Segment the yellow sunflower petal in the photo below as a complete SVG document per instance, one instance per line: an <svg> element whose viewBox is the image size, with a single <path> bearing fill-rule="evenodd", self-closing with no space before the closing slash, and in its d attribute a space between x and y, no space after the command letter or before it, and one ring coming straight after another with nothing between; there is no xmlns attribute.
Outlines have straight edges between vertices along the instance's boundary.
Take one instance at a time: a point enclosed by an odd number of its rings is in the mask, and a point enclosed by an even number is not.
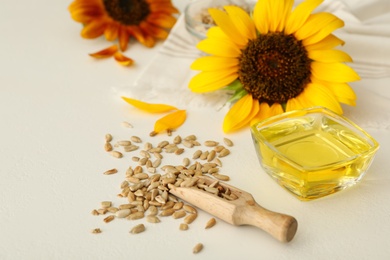
<svg viewBox="0 0 390 260"><path fill-rule="evenodd" d="M301 104L298 98L290 98L287 102L286 107L286 111L298 110L304 108L305 106Z"/></svg>
<svg viewBox="0 0 390 260"><path fill-rule="evenodd" d="M242 128L250 125L250 123L253 119L258 113L260 108L260 105L258 101L256 100L254 100L252 108L250 114L243 120L239 123L233 128L228 131L231 132L236 131Z"/></svg>
<svg viewBox="0 0 390 260"><path fill-rule="evenodd" d="M322 40L332 33L334 31L344 26L344 22L338 18L336 17L335 19L327 24L323 27L315 34L303 40L302 42L304 46L316 43Z"/></svg>
<svg viewBox="0 0 390 260"><path fill-rule="evenodd" d="M179 127L185 122L186 118L186 110L178 110L176 111L171 113L161 118L155 122L154 128L154 132L158 133L167 130L177 129Z"/></svg>
<svg viewBox="0 0 390 260"><path fill-rule="evenodd" d="M199 73L193 77L191 79L189 83L189 88L194 92L201 93L214 91L222 88L226 86L232 82L237 79L238 75L237 71L232 72L223 70L221 71L204 71Z"/></svg>
<svg viewBox="0 0 390 260"><path fill-rule="evenodd" d="M266 102L262 102L260 105L259 111L255 117L251 120L250 125L252 125L263 120L276 115L280 114L284 112L282 107L279 103L275 103L270 107Z"/></svg>
<svg viewBox="0 0 390 260"><path fill-rule="evenodd" d="M256 30L255 26L248 13L241 8L240 8L236 6L224 6L225 9L231 19L236 26L238 30L242 33L245 38L250 39L254 39L257 37Z"/></svg>
<svg viewBox="0 0 390 260"><path fill-rule="evenodd" d="M223 122L223 132L231 132L238 129L243 126L249 123L252 118L257 114L259 108L258 101L253 99L251 95L246 95L238 100L230 109L226 115Z"/></svg>
<svg viewBox="0 0 390 260"><path fill-rule="evenodd" d="M238 70L239 60L237 59L221 57L209 56L205 56L198 58L191 64L190 68L194 70L210 71L213 70L223 70L232 68L233 70L232 72Z"/></svg>
<svg viewBox="0 0 390 260"><path fill-rule="evenodd" d="M206 34L207 38L212 38L216 39L230 43L231 43L231 41L229 37L221 30L221 28L214 26L209 29Z"/></svg>
<svg viewBox="0 0 390 260"><path fill-rule="evenodd" d="M287 23L286 21L285 33L288 34L292 34L302 27L302 26L306 21L314 9L318 6L324 1L322 0L306 0L300 4L296 7L288 18Z"/></svg>
<svg viewBox="0 0 390 260"><path fill-rule="evenodd" d="M130 66L134 64L134 60L133 60L130 58L126 56L119 52L116 52L114 55L114 59L120 64L123 66Z"/></svg>
<svg viewBox="0 0 390 260"><path fill-rule="evenodd" d="M290 14L293 3L293 1L289 0L274 0L271 2L270 0L270 14L269 14L272 19L270 19L269 30L271 32L279 32L284 30L285 24L285 20L289 15Z"/></svg>
<svg viewBox="0 0 390 260"><path fill-rule="evenodd" d="M118 50L117 45L113 45L109 47L94 53L92 53L88 54L92 57L97 58L107 58L113 56L117 51Z"/></svg>
<svg viewBox="0 0 390 260"><path fill-rule="evenodd" d="M357 97L353 89L346 83L338 83L320 80L313 77L312 81L319 84L323 85L329 89L335 96L338 101L342 103L354 106L356 105L356 101Z"/></svg>
<svg viewBox="0 0 390 260"><path fill-rule="evenodd" d="M331 49L335 47L340 45L344 45L345 42L332 34L331 34L318 42L313 44L307 45L305 47L307 51L316 50L324 50Z"/></svg>
<svg viewBox="0 0 390 260"><path fill-rule="evenodd" d="M299 40L301 40L305 39L322 31L331 24L335 21L343 22L342 21L334 15L330 13L323 12L321 13L311 14L303 26L294 33L295 37ZM326 35L325 36L329 35L329 33Z"/></svg>
<svg viewBox="0 0 390 260"><path fill-rule="evenodd" d="M177 108L173 106L164 104L159 104L149 103L134 99L126 97L122 97L123 100L137 108L151 113L158 113L165 112L173 110L177 110Z"/></svg>
<svg viewBox="0 0 390 260"><path fill-rule="evenodd" d="M247 38L245 38L235 25L233 20L231 19L227 13L221 10L214 8L207 9L215 22L225 33L231 40L233 42L242 47L246 45L247 41Z"/></svg>
<svg viewBox="0 0 390 260"><path fill-rule="evenodd" d="M285 30L286 24L291 13L292 8L294 3L294 0L286 0L283 5L282 8L281 12L282 16L280 18L278 26L276 30L276 31L281 32Z"/></svg>
<svg viewBox="0 0 390 260"><path fill-rule="evenodd" d="M224 42L222 45L220 41L216 39L212 39L208 38L201 41L197 44L197 48L206 53L213 55L224 57L239 57L241 53L240 49L234 43L230 42Z"/></svg>
<svg viewBox="0 0 390 260"><path fill-rule="evenodd" d="M297 97L299 100L303 99L305 103L310 103L312 107L313 106L321 106L326 107L339 114L342 114L342 110L341 106L331 91L325 87L319 84L311 83L306 86L306 87L302 94Z"/></svg>
<svg viewBox="0 0 390 260"><path fill-rule="evenodd" d="M352 58L346 53L342 51L338 50L313 50L309 52L308 53L308 57L313 60L321 62L348 62L352 62Z"/></svg>
<svg viewBox="0 0 390 260"><path fill-rule="evenodd" d="M311 69L313 76L321 80L329 81L334 82L340 83L349 82L360 80L359 76L353 69L346 65L341 63L324 63L315 61L311 63Z"/></svg>
<svg viewBox="0 0 390 260"><path fill-rule="evenodd" d="M262 34L267 34L269 31L269 20L268 18L269 14L268 10L269 10L268 4L269 6L269 1L267 0L258 0L256 4L255 5L253 12L253 20L255 24L256 29Z"/></svg>

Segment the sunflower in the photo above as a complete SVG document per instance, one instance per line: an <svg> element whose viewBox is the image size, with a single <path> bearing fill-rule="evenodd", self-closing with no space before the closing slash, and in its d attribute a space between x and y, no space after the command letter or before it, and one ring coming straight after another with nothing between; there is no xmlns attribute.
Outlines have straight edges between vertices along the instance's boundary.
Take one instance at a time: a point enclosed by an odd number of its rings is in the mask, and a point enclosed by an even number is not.
<svg viewBox="0 0 390 260"><path fill-rule="evenodd" d="M123 52L126 50L130 38L133 37L142 44L148 47L153 47L157 39L165 39L168 35L168 31L175 24L176 18L172 15L179 12L172 4L170 0L75 0L69 5L69 10L73 19L78 22L85 24L81 32L81 36L85 38L96 38L104 34L105 38L109 41L113 41L118 39L120 48Z"/></svg>
<svg viewBox="0 0 390 260"><path fill-rule="evenodd" d="M197 44L198 49L208 54L195 60L191 66L192 69L201 71L190 80L189 87L193 92L209 92L224 88L234 92L230 101L232 105L223 122L223 131L228 132L233 131L271 116L292 110L315 106L324 106L340 114L343 112L340 103L355 105L356 96L353 90L347 83L360 79L356 72L344 63L352 61L351 57L343 51L334 48L345 43L334 35L333 31L344 26L344 22L332 14L324 12L312 13L316 7L321 4L323 0L307 0L293 8L294 0L259 0L255 5L251 15L236 6L225 6L223 11L210 7L209 12L217 26L211 28L207 33L207 38Z"/></svg>

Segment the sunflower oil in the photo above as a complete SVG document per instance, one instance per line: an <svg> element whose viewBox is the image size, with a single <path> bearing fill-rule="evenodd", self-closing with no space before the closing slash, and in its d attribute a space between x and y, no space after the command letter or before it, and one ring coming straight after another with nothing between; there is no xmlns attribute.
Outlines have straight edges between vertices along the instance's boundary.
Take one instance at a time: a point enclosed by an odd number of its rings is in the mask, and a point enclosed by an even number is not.
<svg viewBox="0 0 390 260"><path fill-rule="evenodd" d="M292 118L264 127L252 127L252 134L260 162L266 171L270 175L282 186L302 200L311 200L331 194L357 183L362 177L369 166L378 147L375 140L368 138L348 125L318 114L297 118Z"/></svg>

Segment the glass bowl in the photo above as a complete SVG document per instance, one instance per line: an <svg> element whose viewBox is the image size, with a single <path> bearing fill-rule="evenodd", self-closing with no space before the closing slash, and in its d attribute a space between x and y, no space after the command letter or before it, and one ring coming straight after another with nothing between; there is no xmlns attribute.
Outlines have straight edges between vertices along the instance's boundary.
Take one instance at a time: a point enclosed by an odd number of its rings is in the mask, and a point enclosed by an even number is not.
<svg viewBox="0 0 390 260"><path fill-rule="evenodd" d="M184 11L185 25L188 32L198 40L202 40L206 38L207 30L216 25L208 12L208 8L218 8L223 9L223 6L230 5L234 5L242 7L245 10L249 11L254 4L253 1L255 0L196 0L198 1L193 1L187 5Z"/></svg>
<svg viewBox="0 0 390 260"><path fill-rule="evenodd" d="M348 188L359 182L365 174L371 163L379 147L378 143L366 132L348 119L322 107L314 107L306 109L288 112L267 119L256 124L251 127L251 132L258 158L264 170L283 187L301 200L305 201L320 198Z"/></svg>

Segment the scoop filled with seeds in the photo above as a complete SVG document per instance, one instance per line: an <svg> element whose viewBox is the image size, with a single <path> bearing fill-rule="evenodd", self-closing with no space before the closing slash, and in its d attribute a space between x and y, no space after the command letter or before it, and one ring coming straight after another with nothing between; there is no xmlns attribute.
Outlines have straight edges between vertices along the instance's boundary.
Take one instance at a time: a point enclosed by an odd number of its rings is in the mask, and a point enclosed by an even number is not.
<svg viewBox="0 0 390 260"><path fill-rule="evenodd" d="M202 180L204 189L189 187L178 187L174 185L169 185L169 192L189 203L233 225L251 225L259 228L265 231L281 242L288 242L292 240L297 230L297 221L294 217L287 215L270 211L262 207L256 203L252 195L235 187L221 182L217 182L212 178L200 175L199 179ZM230 199L226 199L223 194L229 191ZM207 188L214 188L211 190Z"/></svg>

